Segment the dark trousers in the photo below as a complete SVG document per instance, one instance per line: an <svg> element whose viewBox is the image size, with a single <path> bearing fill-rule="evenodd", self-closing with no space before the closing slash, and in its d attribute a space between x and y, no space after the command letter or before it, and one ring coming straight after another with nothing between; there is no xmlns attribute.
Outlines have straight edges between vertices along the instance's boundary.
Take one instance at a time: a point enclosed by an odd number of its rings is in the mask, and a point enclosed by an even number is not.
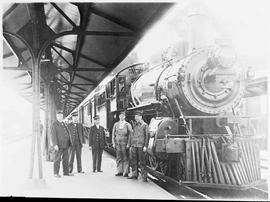
<svg viewBox="0 0 270 202"><path fill-rule="evenodd" d="M69 172L72 173L73 169L74 159L76 153L77 168L77 172L81 172L82 171L81 158L81 154L82 148L81 144L77 141L75 141L73 146L70 149L69 168Z"/></svg>
<svg viewBox="0 0 270 202"><path fill-rule="evenodd" d="M62 160L63 172L64 175L67 175L69 173L68 168L68 163L69 157L68 152L68 148L62 149L64 148L59 148L59 150L55 153L54 162L54 174L59 174L60 165L60 161Z"/></svg>
<svg viewBox="0 0 270 202"><path fill-rule="evenodd" d="M95 170L99 171L101 170L101 166L102 158L103 148L92 148L92 152L93 166L93 171L97 171Z"/></svg>
<svg viewBox="0 0 270 202"><path fill-rule="evenodd" d="M119 173L123 173L128 174L129 168L129 162L127 153L126 144L116 144L116 156L117 172Z"/></svg>
<svg viewBox="0 0 270 202"><path fill-rule="evenodd" d="M130 155L131 159L130 161L132 169L132 176L138 176L138 165L140 165L142 178L145 179L147 178L146 165L146 164L145 152L143 152L143 147L131 147L130 150Z"/></svg>

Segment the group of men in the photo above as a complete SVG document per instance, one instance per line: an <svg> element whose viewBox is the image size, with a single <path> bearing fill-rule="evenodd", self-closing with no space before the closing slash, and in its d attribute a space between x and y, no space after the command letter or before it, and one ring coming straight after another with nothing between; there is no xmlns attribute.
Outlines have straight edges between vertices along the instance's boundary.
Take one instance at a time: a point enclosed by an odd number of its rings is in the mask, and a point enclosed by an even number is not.
<svg viewBox="0 0 270 202"><path fill-rule="evenodd" d="M141 171L141 175L144 182L147 182L146 161L145 153L147 149L149 138L149 132L148 125L143 121L142 116L142 111L135 111L135 123L132 130L131 124L124 120L126 115L123 110L119 115L119 121L115 123L113 129L112 134L112 138L113 146L116 150L116 155L117 171L116 176L121 176L128 177L128 179L138 179L138 164L140 165ZM128 176L129 170L129 162L132 169L132 172L131 176ZM126 151L129 150L129 153Z"/></svg>
<svg viewBox="0 0 270 202"><path fill-rule="evenodd" d="M131 124L125 120L126 115L124 111L119 113L119 121L114 124L112 132L112 140L113 146L116 150L116 157L117 171L116 176L123 176L129 179L138 179L138 165L140 165L142 178L144 182L147 182L146 161L145 155L149 137L149 132L148 125L142 120L142 111L135 111L135 123L132 128ZM77 165L77 169L78 173L85 173L82 171L81 156L82 147L85 142L85 138L82 124L78 123L78 115L76 112L72 114L72 122L66 125L63 120L63 111L58 111L56 116L57 120L53 123L51 132L52 138L52 143L55 151L54 168L54 177L61 177L59 174L60 162L62 158L63 171L63 175L69 176L73 176L72 172L73 170L74 157L76 153ZM94 117L94 125L90 127L89 134L88 133L89 146L92 151L92 172L104 172L101 170L102 154L104 149L107 145L105 131L104 127L100 125L100 119L98 115ZM133 170L131 176L128 176L129 170L129 164Z"/></svg>
<svg viewBox="0 0 270 202"><path fill-rule="evenodd" d="M51 141L55 152L54 161L54 177L61 177L59 174L60 163L62 159L63 175L68 176L73 176L72 172L73 170L73 166L75 154L76 154L77 165L77 169L78 173L84 173L82 170L81 159L81 155L82 147L85 142L84 132L82 124L78 123L78 119L77 118L78 114L76 112L72 114L72 122L66 124L63 120L63 112L59 110L56 115L57 120L52 124L51 133Z"/></svg>

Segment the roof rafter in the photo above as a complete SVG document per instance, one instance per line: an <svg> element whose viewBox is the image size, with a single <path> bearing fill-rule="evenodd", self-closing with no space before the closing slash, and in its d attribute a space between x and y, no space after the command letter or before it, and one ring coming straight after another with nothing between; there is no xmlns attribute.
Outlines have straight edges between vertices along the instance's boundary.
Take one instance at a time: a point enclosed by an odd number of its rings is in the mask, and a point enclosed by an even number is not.
<svg viewBox="0 0 270 202"><path fill-rule="evenodd" d="M95 83L97 82L95 81L94 81L84 76L80 75L76 73L75 76L76 76L90 82Z"/></svg>
<svg viewBox="0 0 270 202"><path fill-rule="evenodd" d="M79 53L79 57L81 57L85 59L95 63L104 67L108 67L107 68L109 67L105 64L99 61L97 61L97 60L85 55L81 53ZM52 45L56 47L58 47L64 50L73 54L76 54L74 53L76 52L71 49L61 45L57 43L53 43Z"/></svg>
<svg viewBox="0 0 270 202"><path fill-rule="evenodd" d="M56 3L51 3L56 10L70 23L73 27L77 27L77 26L66 14L62 9L58 7Z"/></svg>
<svg viewBox="0 0 270 202"><path fill-rule="evenodd" d="M92 7L91 6L90 11L93 13L108 20L117 24L123 27L133 31L133 32L137 32L138 30L138 28L122 20L110 15L103 12L97 9L97 8Z"/></svg>
<svg viewBox="0 0 270 202"><path fill-rule="evenodd" d="M80 90L87 92L88 91L76 85L72 84L71 85L71 86Z"/></svg>
<svg viewBox="0 0 270 202"><path fill-rule="evenodd" d="M16 8L19 4L18 3L14 3L3 15L3 20Z"/></svg>
<svg viewBox="0 0 270 202"><path fill-rule="evenodd" d="M68 65L72 66L68 60L67 62L67 59L57 50L56 49L56 48L52 46L51 48L65 61Z"/></svg>

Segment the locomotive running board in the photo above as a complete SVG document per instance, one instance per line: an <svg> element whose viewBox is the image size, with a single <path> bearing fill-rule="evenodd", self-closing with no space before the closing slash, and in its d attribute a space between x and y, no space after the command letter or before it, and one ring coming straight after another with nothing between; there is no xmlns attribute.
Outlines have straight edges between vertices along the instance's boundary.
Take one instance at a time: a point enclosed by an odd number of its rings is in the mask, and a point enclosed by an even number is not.
<svg viewBox="0 0 270 202"><path fill-rule="evenodd" d="M265 179L261 179L263 180L258 180L253 182L249 184L241 185L221 184L209 183L203 183L191 181L181 181L180 184L181 184L192 187L202 187L207 188L224 189L242 190L244 190L249 189L262 184L267 182L266 181Z"/></svg>

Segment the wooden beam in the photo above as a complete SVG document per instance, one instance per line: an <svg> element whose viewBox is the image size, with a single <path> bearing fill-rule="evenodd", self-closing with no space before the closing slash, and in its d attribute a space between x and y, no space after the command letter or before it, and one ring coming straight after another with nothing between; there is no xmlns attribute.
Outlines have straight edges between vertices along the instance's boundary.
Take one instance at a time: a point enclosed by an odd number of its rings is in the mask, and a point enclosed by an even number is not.
<svg viewBox="0 0 270 202"><path fill-rule="evenodd" d="M15 54L12 52L8 52L10 53L3 54L3 59L13 56Z"/></svg>
<svg viewBox="0 0 270 202"><path fill-rule="evenodd" d="M28 75L28 73L26 72L23 73L13 78L15 80Z"/></svg>
<svg viewBox="0 0 270 202"><path fill-rule="evenodd" d="M67 60L60 52L55 49L56 48L52 46L51 48L65 61L68 65L72 66L69 62L68 60L67 62Z"/></svg>
<svg viewBox="0 0 270 202"><path fill-rule="evenodd" d="M18 49L14 42L13 41L10 36L6 36L4 35L3 39L4 39L7 45L12 52L14 52L14 56L15 54L16 56L21 64L26 64L26 62L24 58L22 57L21 52L22 54L21 50L23 49Z"/></svg>
<svg viewBox="0 0 270 202"><path fill-rule="evenodd" d="M117 24L134 32L137 32L139 29L138 28L134 26L129 23L125 22L125 21L111 15L107 14L102 11L98 10L97 8L91 7L90 9L90 13L91 12L95 14L112 22Z"/></svg>
<svg viewBox="0 0 270 202"><path fill-rule="evenodd" d="M69 93L75 96L77 96L81 98L83 98L85 97L79 94Z"/></svg>
<svg viewBox="0 0 270 202"><path fill-rule="evenodd" d="M9 70L24 71L32 71L32 69L27 67L23 65L20 65L16 67L12 66L14 67L9 66L11 67L4 66L3 69L5 70Z"/></svg>
<svg viewBox="0 0 270 202"><path fill-rule="evenodd" d="M16 57L18 56L14 55L14 53L12 50L11 52L3 55L3 59L13 56L17 56ZM27 50L27 48L20 48L22 49L17 49L19 53L23 53L22 52ZM25 62L27 62L26 60Z"/></svg>
<svg viewBox="0 0 270 202"><path fill-rule="evenodd" d="M80 87L73 84L71 84L72 86L73 87L86 92L88 91Z"/></svg>
<svg viewBox="0 0 270 202"><path fill-rule="evenodd" d="M28 85L26 86L31 85L33 84L30 83L16 83L19 85L23 86L24 85Z"/></svg>
<svg viewBox="0 0 270 202"><path fill-rule="evenodd" d="M56 10L70 23L73 27L77 27L77 26L64 12L64 11L57 6L56 3L51 3Z"/></svg>
<svg viewBox="0 0 270 202"><path fill-rule="evenodd" d="M63 71L68 71L66 72L75 71L77 72L82 71L102 71L107 72L112 70L108 68L100 68L98 67L94 68L96 67L90 68L79 68L69 67L71 68L67 68L60 70Z"/></svg>
<svg viewBox="0 0 270 202"><path fill-rule="evenodd" d="M70 81L69 81L63 76L61 72L58 74L68 83L70 83Z"/></svg>
<svg viewBox="0 0 270 202"><path fill-rule="evenodd" d="M87 93L83 92L76 92L70 91L71 94L80 95L82 95L83 93L83 95Z"/></svg>
<svg viewBox="0 0 270 202"><path fill-rule="evenodd" d="M78 31L83 30L85 31L87 27L88 21L89 23L90 13L89 11L90 5L86 4L86 5L81 6L81 3L78 7L80 15L80 26L78 27ZM74 61L73 63L74 67L77 67L79 59L79 54L81 51L83 44L85 40L85 35L79 34L78 33L74 57Z"/></svg>
<svg viewBox="0 0 270 202"><path fill-rule="evenodd" d="M14 3L3 15L3 22L5 18L19 5L18 3Z"/></svg>
<svg viewBox="0 0 270 202"><path fill-rule="evenodd" d="M87 85L95 85L97 84L91 83L92 84L86 83L74 83L71 85L82 85L80 86Z"/></svg>
<svg viewBox="0 0 270 202"><path fill-rule="evenodd" d="M63 85L68 85L69 83L69 81L64 80L66 81L64 81L58 78L54 78L58 81L64 83ZM62 85L62 84L61 83L61 85Z"/></svg>
<svg viewBox="0 0 270 202"><path fill-rule="evenodd" d="M85 59L95 63L104 67L108 67L107 65L95 59L85 55L81 53L79 53L79 57L81 57ZM62 49L73 54L75 54L75 50L74 52L73 50L66 47L57 43L53 43L52 45L54 46Z"/></svg>
<svg viewBox="0 0 270 202"><path fill-rule="evenodd" d="M65 94L65 99L67 97L69 99L79 101L82 99L80 98L74 98L70 96L66 95Z"/></svg>
<svg viewBox="0 0 270 202"><path fill-rule="evenodd" d="M30 85L25 87L19 90L23 91L31 88L32 88L32 85Z"/></svg>
<svg viewBox="0 0 270 202"><path fill-rule="evenodd" d="M95 83L96 83L96 82L86 77L81 75L75 74L75 76L76 76L90 82Z"/></svg>

